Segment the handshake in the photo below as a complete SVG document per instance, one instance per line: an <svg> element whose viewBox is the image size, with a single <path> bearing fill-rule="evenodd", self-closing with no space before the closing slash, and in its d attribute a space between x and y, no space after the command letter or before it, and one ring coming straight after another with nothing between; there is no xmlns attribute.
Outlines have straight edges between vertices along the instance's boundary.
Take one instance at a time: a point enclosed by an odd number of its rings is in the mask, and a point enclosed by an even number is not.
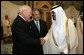
<svg viewBox="0 0 84 55"><path fill-rule="evenodd" d="M45 40L42 36L40 39L41 44L42 46L45 42Z"/></svg>

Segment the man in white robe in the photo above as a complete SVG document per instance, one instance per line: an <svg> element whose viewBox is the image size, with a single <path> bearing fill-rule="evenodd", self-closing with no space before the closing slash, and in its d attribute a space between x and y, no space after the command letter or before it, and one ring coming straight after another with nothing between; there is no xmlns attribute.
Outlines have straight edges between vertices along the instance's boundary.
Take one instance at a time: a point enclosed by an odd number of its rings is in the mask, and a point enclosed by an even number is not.
<svg viewBox="0 0 84 55"><path fill-rule="evenodd" d="M5 19L3 21L3 28L4 38L11 37L12 33L11 32L11 21L8 15L5 15Z"/></svg>
<svg viewBox="0 0 84 55"><path fill-rule="evenodd" d="M50 29L46 36L44 37L45 41L44 45L43 43L43 48L44 54L76 54L76 49L78 45L78 38L76 29L73 23L69 18L68 20L63 9L62 8L62 7L55 5L57 6L53 6L51 11L52 13L52 17L53 15L52 20L52 24Z"/></svg>
<svg viewBox="0 0 84 55"><path fill-rule="evenodd" d="M78 35L78 42L79 44L77 50L78 55L79 54L83 54L83 19L82 21L83 17L84 16L79 16L77 20L76 26ZM81 20L81 18L82 18L82 19Z"/></svg>

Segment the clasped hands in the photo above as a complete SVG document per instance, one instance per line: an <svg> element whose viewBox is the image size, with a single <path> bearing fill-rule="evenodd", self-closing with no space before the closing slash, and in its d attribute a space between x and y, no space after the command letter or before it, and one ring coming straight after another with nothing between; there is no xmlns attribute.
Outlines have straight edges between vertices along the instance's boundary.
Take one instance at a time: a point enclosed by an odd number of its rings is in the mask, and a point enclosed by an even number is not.
<svg viewBox="0 0 84 55"><path fill-rule="evenodd" d="M45 42L45 40L42 36L40 39L41 44L42 46Z"/></svg>

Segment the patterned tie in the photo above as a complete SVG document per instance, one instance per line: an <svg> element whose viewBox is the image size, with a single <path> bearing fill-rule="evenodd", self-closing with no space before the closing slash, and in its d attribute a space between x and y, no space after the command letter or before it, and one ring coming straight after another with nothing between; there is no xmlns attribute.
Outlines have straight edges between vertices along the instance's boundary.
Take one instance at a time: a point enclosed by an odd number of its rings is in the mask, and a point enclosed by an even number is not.
<svg viewBox="0 0 84 55"><path fill-rule="evenodd" d="M36 25L40 33L40 27L38 21L36 21Z"/></svg>

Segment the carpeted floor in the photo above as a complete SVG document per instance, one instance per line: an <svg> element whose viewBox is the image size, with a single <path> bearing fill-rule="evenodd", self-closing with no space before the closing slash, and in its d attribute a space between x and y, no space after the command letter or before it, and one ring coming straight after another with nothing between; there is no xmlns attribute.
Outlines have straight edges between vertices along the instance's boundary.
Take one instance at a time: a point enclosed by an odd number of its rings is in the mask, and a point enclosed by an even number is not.
<svg viewBox="0 0 84 55"><path fill-rule="evenodd" d="M12 51L13 43L9 42L11 43L4 43L1 39L1 54L12 54Z"/></svg>

